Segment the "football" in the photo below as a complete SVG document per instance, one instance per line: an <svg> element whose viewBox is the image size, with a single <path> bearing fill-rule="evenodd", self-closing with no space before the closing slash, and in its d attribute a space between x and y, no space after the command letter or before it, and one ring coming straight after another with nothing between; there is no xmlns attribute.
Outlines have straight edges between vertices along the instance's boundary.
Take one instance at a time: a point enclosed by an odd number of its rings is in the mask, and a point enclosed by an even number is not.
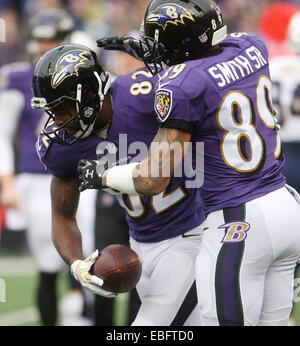
<svg viewBox="0 0 300 346"><path fill-rule="evenodd" d="M93 274L104 280L103 288L115 293L122 293L127 292L134 288L140 279L142 271L142 264L141 260L135 251L126 246L118 244L113 244L104 248L99 254L99 256L95 262L92 269Z"/></svg>

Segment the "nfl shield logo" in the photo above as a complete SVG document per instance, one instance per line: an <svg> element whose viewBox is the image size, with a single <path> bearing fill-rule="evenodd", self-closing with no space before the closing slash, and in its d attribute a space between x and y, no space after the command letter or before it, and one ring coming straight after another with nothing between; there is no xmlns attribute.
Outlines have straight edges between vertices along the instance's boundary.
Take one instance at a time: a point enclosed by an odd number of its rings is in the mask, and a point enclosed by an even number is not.
<svg viewBox="0 0 300 346"><path fill-rule="evenodd" d="M206 33L205 33L200 36L199 37L200 42L203 43L207 42L208 41L208 37Z"/></svg>
<svg viewBox="0 0 300 346"><path fill-rule="evenodd" d="M219 7L220 6L216 6L215 8L217 15L220 15L221 13L221 11Z"/></svg>
<svg viewBox="0 0 300 346"><path fill-rule="evenodd" d="M170 113L172 106L172 92L169 90L163 89L161 89L156 92L155 97L155 110L160 120L163 122L167 119L170 114Z"/></svg>

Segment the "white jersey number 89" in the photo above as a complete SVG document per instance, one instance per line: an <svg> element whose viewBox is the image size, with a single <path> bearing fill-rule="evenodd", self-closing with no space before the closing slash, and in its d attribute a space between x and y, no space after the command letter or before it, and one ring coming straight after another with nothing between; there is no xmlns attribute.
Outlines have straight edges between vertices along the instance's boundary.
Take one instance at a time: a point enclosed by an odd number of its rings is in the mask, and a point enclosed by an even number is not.
<svg viewBox="0 0 300 346"><path fill-rule="evenodd" d="M251 101L249 97L240 91L230 91L223 99L217 113L217 122L219 127L225 132L220 145L221 154L226 165L232 169L242 173L254 172L260 165L264 156L264 146L263 141L253 122L254 115ZM268 95L270 103L271 87L271 81L266 75L260 77L256 90L256 107L258 114L265 126L274 129L276 125L275 117L270 108L266 95ZM277 132L277 143L274 152L275 158L279 157L281 150L281 144L279 135ZM242 143L247 143L250 149L250 154L246 155ZM240 121L234 116L237 112L240 116Z"/></svg>

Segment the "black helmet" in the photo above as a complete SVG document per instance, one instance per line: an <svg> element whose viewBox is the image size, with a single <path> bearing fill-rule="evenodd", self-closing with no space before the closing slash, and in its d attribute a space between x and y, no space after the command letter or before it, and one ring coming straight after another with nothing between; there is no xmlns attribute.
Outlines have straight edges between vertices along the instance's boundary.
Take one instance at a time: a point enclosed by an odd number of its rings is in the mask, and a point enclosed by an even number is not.
<svg viewBox="0 0 300 346"><path fill-rule="evenodd" d="M61 9L47 9L39 12L30 19L28 27L28 37L29 41L26 46L29 53L33 55L37 54L38 49L37 45L37 41L61 41L62 44L72 32L75 28L75 23L72 17L65 11Z"/></svg>
<svg viewBox="0 0 300 346"><path fill-rule="evenodd" d="M43 133L48 137L62 144L72 144L80 138L85 138L91 134L96 118L102 107L104 96L108 91L110 84L110 74L104 71L98 62L96 53L87 47L79 44L64 44L56 47L46 52L37 62L35 66L32 81L33 96L31 103L33 108L46 111L50 116L43 129ZM58 126L52 128L50 125L55 119L53 111L57 106L64 105L67 100L74 102L77 113L71 116L69 120ZM79 129L72 140L67 140L65 131L62 131L63 135L60 135L62 128L75 120Z"/></svg>
<svg viewBox="0 0 300 346"><path fill-rule="evenodd" d="M163 67L181 63L187 60L195 59L203 51L219 43L226 37L227 29L223 22L221 11L214 1L210 0L153 0L147 8L141 28L141 33L142 39L147 48L144 57L145 64L148 66L149 62L154 63L157 72L157 63Z"/></svg>

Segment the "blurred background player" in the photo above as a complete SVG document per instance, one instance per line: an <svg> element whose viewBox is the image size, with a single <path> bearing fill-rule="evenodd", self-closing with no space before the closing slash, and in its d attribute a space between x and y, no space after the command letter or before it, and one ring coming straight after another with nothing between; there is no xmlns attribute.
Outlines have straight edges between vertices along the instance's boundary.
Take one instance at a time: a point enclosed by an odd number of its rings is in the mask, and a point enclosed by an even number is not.
<svg viewBox="0 0 300 346"><path fill-rule="evenodd" d="M285 155L285 164L282 171L287 179L287 183L295 188L299 193L300 189L300 12L300 7L297 12L290 10L290 14L285 23L284 30L282 30L282 38L283 44L288 48L284 51L270 59L270 69L273 85L273 96L274 106L277 110L281 126L280 132L282 141L282 148ZM290 320L290 324L294 324L294 308ZM299 277L299 266L296 267L295 277Z"/></svg>
<svg viewBox="0 0 300 346"><path fill-rule="evenodd" d="M283 171L287 178L287 183L292 186L298 191L300 191L300 103L300 8L286 24L286 28L284 37L284 41L288 46L290 50L277 55L270 59L270 69L273 85L273 95L274 105L277 110L280 117L281 128L280 131L283 151L285 155L286 161Z"/></svg>
<svg viewBox="0 0 300 346"><path fill-rule="evenodd" d="M65 11L58 9L49 9L38 14L30 20L28 39L26 47L30 57L28 61L4 65L1 70L2 79L2 87L0 93L0 116L3 122L0 132L0 154L2 161L0 175L1 188L0 197L1 204L8 209L7 218L7 227L14 229L15 219L18 215L14 210L19 210L19 219L24 215L28 244L39 273L39 281L37 291L37 303L43 325L55 325L58 321L56 280L58 274L65 266L53 245L51 239L51 207L49 194L50 184L50 176L40 162L35 149L35 143L45 118L38 112L32 109L30 103L32 94L30 84L34 61L39 56L49 49L63 42L85 42L88 46L96 47L94 41L89 36L82 32L74 31L74 21ZM93 239L95 204L96 193L85 196L81 203L82 207L79 212L79 221L82 225L82 229L86 233L84 247L88 252L93 246ZM73 317L75 300L80 309L82 305L82 294L80 293L72 298Z"/></svg>
<svg viewBox="0 0 300 346"><path fill-rule="evenodd" d="M291 49L287 39L288 24L291 18L299 9L299 2L297 5L297 1L293 2L285 1L271 1L265 7L260 14L258 18L257 25L257 32L263 39L266 43L268 47L269 53L269 58L272 58L276 56L288 55L291 54Z"/></svg>

